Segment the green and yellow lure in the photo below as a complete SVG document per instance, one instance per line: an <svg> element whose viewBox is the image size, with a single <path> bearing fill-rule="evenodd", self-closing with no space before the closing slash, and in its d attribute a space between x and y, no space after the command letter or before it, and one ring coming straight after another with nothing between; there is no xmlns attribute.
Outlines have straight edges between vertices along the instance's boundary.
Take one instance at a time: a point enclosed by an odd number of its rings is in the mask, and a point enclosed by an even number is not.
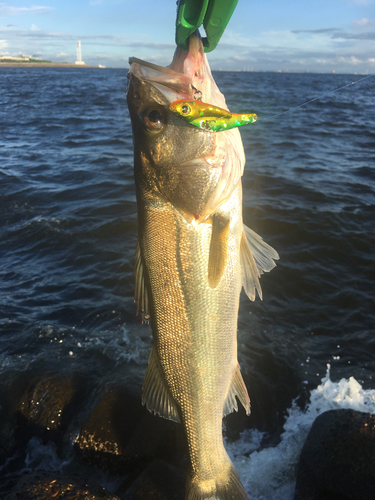
<svg viewBox="0 0 375 500"><path fill-rule="evenodd" d="M227 130L249 124L257 120L257 114L237 114L201 101L187 100L177 100L170 104L169 108L171 112L182 119L199 128L213 132L218 132Z"/></svg>

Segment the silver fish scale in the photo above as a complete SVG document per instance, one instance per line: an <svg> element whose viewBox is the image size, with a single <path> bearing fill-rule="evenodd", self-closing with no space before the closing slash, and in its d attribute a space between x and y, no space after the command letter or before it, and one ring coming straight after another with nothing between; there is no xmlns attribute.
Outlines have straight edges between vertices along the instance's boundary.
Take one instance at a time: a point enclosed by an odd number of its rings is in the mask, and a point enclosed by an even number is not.
<svg viewBox="0 0 375 500"><path fill-rule="evenodd" d="M141 243L151 288L151 322L158 355L168 387L181 412L181 417L186 429L191 459L193 479L204 481L223 472L223 460L227 460L222 440L222 417L224 404L237 364L237 344L236 340L238 307L241 284L241 273L239 259L239 248L242 231L241 202L241 191L239 187L228 202L220 209L227 212L231 219L228 259L224 274L216 289L211 289L208 283L208 264L212 227L209 223L191 224L169 204L161 210L145 206L144 236Z"/></svg>

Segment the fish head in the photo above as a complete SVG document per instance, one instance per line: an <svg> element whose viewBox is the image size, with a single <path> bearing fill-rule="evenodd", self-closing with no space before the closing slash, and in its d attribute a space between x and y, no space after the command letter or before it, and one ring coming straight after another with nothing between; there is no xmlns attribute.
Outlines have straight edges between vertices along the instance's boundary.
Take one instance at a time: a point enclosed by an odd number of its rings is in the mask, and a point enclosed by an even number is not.
<svg viewBox="0 0 375 500"><path fill-rule="evenodd" d="M211 135L202 131L183 122L169 111L169 101L154 85L130 73L130 81L127 98L133 127L135 167L135 176L138 193L144 195L148 193L163 198L169 202L189 219L195 219L197 215L204 212L208 196L215 188L219 172L214 170L203 162L196 159L213 155L213 143Z"/></svg>
<svg viewBox="0 0 375 500"><path fill-rule="evenodd" d="M171 103L177 100L205 101L227 109L224 98L213 80L200 37L196 35L190 37L189 53L177 48L170 67L162 67L134 58L130 58L129 83L127 97L129 110L133 128L135 177L138 195L151 194L169 202L190 221L202 222L215 212L216 208L228 199L240 181L245 160L242 143L238 130L231 130L217 134L197 128L182 120L170 111L169 107Z"/></svg>

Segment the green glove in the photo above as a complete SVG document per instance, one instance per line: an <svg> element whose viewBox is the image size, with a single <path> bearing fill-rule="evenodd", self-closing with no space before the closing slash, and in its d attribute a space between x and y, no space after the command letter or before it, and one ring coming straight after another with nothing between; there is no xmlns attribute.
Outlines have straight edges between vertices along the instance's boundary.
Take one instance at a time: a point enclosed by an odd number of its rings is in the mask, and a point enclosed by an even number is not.
<svg viewBox="0 0 375 500"><path fill-rule="evenodd" d="M202 39L205 52L209 52L215 49L229 21L239 0L178 0L176 27L176 44L183 50L188 51L188 38L193 33L203 24L207 37Z"/></svg>

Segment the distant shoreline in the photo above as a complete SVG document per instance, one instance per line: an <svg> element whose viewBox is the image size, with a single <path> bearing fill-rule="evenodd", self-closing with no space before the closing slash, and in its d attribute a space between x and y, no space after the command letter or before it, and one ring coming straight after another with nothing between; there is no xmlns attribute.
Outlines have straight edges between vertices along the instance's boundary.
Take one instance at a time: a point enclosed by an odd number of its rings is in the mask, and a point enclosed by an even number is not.
<svg viewBox="0 0 375 500"><path fill-rule="evenodd" d="M73 68L95 68L104 69L97 66L91 66L84 64L77 65L73 63L56 63L52 62L50 63L18 62L0 62L0 68L3 67L41 67L48 68L46 67Z"/></svg>

